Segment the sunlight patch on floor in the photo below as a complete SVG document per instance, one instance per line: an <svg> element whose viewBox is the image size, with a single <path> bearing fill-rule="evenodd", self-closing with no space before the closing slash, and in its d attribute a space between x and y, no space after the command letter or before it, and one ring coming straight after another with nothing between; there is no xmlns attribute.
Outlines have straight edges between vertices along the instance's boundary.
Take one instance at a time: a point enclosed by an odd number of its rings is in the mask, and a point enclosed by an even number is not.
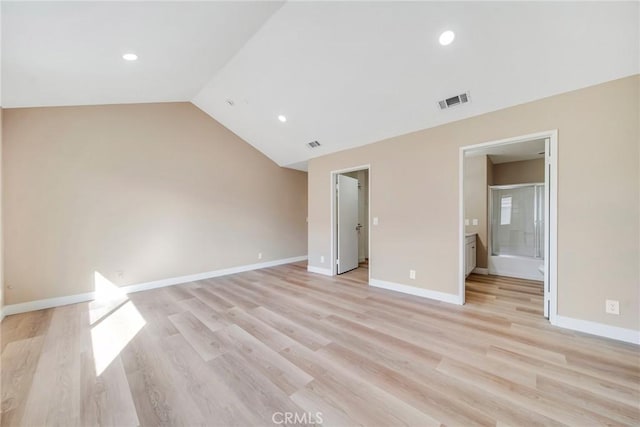
<svg viewBox="0 0 640 427"><path fill-rule="evenodd" d="M91 334L95 367L97 376L101 375L104 371L126 346L144 326L146 322L134 305L128 298L124 292L99 273L95 271L95 289L96 299L89 304L90 314Z"/></svg>

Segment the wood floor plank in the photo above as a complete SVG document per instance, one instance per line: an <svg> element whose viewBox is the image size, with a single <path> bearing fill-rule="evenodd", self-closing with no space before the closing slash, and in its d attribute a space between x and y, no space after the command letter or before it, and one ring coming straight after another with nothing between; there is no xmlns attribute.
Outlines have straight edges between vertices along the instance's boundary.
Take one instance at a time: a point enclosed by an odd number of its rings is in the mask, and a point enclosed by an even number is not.
<svg viewBox="0 0 640 427"><path fill-rule="evenodd" d="M205 425L207 421L196 404L186 392L192 385L182 371L175 369L168 352L163 347L164 340L172 337L163 335L157 336L152 329L145 329L140 332L123 351L121 355L137 413L142 425L172 426L177 425Z"/></svg>
<svg viewBox="0 0 640 427"><path fill-rule="evenodd" d="M200 356L205 361L211 360L225 352L225 345L215 334L190 311L172 315L169 318L179 332Z"/></svg>
<svg viewBox="0 0 640 427"><path fill-rule="evenodd" d="M179 375L184 383L189 386L180 391L193 401L208 424L214 424L228 426L247 426L260 424L261 419L254 414L236 394L233 388L225 385L205 361L192 351L182 335L178 334L163 339L160 345L168 356L169 364ZM181 424L187 424L187 420L183 419Z"/></svg>
<svg viewBox="0 0 640 427"><path fill-rule="evenodd" d="M115 427L136 426L140 424L128 381L120 357L118 357L99 375L95 376L95 370L88 366L83 366L83 370L89 376L82 378L82 405L81 426L110 426ZM82 363L91 364L92 360L88 357Z"/></svg>
<svg viewBox="0 0 640 427"><path fill-rule="evenodd" d="M313 350L317 350L330 343L330 340L316 333L309 329L299 325L292 321L264 307L258 307L251 310L250 314L299 343Z"/></svg>
<svg viewBox="0 0 640 427"><path fill-rule="evenodd" d="M58 308L54 311L43 345L43 349L33 379L33 383L27 396L23 416L19 423L23 425L48 425L52 424L72 426L80 426L81 401L80 392L80 345L79 338L81 325L79 312L82 305L71 305ZM55 389L55 393L50 392Z"/></svg>
<svg viewBox="0 0 640 427"><path fill-rule="evenodd" d="M281 352L286 357L294 363L306 370L316 379L305 387L317 393L320 399L324 400L344 413L355 414L360 424L369 425L413 425L418 426L441 425L439 421L429 415L418 410L395 396L364 381L339 365L331 366L315 353L298 344ZM295 393L291 398L296 400Z"/></svg>
<svg viewBox="0 0 640 427"><path fill-rule="evenodd" d="M49 327L54 309L46 309L27 313L18 314L6 317L2 322L0 330L0 339L2 350L11 342L44 335Z"/></svg>
<svg viewBox="0 0 640 427"><path fill-rule="evenodd" d="M2 352L1 387L2 393L1 420L3 425L10 426L19 425L23 415L26 401L23 397L29 394L35 372L41 353L44 340L44 336L41 335L9 342Z"/></svg>
<svg viewBox="0 0 640 427"><path fill-rule="evenodd" d="M467 281L467 304L459 306L367 286L368 268L361 268L332 278L307 272L305 263L296 263L130 294L117 303L97 301L7 317L1 324L2 402L0 425L121 426L167 426L190 425L258 426L274 424L274 414L297 414L287 425L313 424L319 415L325 425L444 425L467 426L640 425L640 347L551 326L541 315L543 294L541 282L472 274ZM98 343L95 338L111 324L115 328Z"/></svg>
<svg viewBox="0 0 640 427"><path fill-rule="evenodd" d="M557 402L554 398L543 393L536 389L505 381L471 365L445 358L437 368L440 372L464 381L479 385L487 391L507 400L555 420L559 423L570 425L615 425L616 421L592 411L577 407L565 401Z"/></svg>
<svg viewBox="0 0 640 427"><path fill-rule="evenodd" d="M241 356L275 385L285 393L289 395L307 384L314 379L309 375L292 364L261 341L237 325L233 325L218 333L226 335L224 339L234 348L236 353Z"/></svg>
<svg viewBox="0 0 640 427"><path fill-rule="evenodd" d="M247 364L244 358L235 352L227 353L208 363L213 372L218 376L219 380L228 386L245 406L245 410L261 420L265 424L272 420L274 412L288 412L300 414L304 412L299 406L266 377L252 366Z"/></svg>

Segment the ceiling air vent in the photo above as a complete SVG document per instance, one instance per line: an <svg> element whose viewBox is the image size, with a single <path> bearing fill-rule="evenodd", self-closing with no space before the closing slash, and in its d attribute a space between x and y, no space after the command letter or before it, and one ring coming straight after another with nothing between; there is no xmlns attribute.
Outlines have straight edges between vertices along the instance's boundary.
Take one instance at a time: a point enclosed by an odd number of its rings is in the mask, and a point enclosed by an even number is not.
<svg viewBox="0 0 640 427"><path fill-rule="evenodd" d="M316 148L320 146L321 144L317 141L312 141L306 144L310 148Z"/></svg>
<svg viewBox="0 0 640 427"><path fill-rule="evenodd" d="M469 92L467 92L462 94L439 101L438 104L441 110L447 109L455 106L463 104L469 102L470 98Z"/></svg>

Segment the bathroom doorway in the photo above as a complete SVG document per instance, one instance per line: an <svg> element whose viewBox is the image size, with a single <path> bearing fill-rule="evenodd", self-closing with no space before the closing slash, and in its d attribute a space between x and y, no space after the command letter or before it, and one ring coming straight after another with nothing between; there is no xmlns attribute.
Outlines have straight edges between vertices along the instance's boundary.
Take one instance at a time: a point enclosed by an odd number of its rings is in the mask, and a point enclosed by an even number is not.
<svg viewBox="0 0 640 427"><path fill-rule="evenodd" d="M467 298L475 303L484 301L499 302L515 310L537 313L553 320L556 314L556 256L557 146L557 131L543 133L460 148L461 181L460 186L460 258L460 291L464 302Z"/></svg>

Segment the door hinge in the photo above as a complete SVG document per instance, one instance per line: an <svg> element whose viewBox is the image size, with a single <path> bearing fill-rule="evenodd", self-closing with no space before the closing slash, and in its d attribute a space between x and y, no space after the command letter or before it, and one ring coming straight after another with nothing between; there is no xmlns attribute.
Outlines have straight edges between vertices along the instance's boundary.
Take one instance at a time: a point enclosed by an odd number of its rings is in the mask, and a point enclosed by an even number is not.
<svg viewBox="0 0 640 427"><path fill-rule="evenodd" d="M339 265L339 259L336 259L336 265Z"/></svg>

